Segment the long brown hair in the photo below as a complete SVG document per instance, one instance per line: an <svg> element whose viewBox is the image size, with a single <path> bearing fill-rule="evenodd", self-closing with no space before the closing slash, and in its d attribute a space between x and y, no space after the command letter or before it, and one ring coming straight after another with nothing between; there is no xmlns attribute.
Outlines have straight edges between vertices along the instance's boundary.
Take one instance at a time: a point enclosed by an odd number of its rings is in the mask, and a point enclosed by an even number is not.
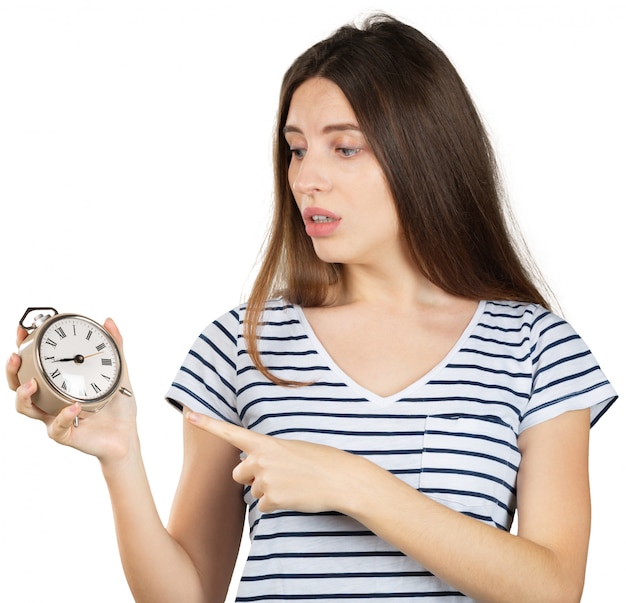
<svg viewBox="0 0 626 603"><path fill-rule="evenodd" d="M543 283L529 258L520 236L513 237L514 224L501 189L495 157L485 129L464 83L444 53L419 31L387 15L373 15L360 26L346 25L302 54L285 73L281 90L274 145L275 192L274 213L263 259L248 302L244 329L249 355L260 371L276 383L291 384L272 375L263 365L257 345L257 334L266 300L279 294L303 307L324 305L331 285L341 280L342 266L320 261L306 232L288 182L290 151L282 133L294 91L309 78L322 77L334 82L344 93L385 175L398 212L401 229L416 268L440 288L452 294L476 300L491 299L533 302L550 307L537 283Z"/></svg>

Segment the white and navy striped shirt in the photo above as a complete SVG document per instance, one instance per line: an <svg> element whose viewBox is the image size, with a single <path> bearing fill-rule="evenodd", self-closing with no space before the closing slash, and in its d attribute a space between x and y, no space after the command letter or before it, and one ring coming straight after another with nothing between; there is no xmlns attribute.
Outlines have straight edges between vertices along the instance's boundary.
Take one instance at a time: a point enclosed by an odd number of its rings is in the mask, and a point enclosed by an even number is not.
<svg viewBox="0 0 626 603"><path fill-rule="evenodd" d="M300 307L276 299L267 305L259 343L265 365L277 376L313 384L297 388L278 386L263 377L250 361L242 331L245 306L239 307L209 325L195 342L166 396L169 401L271 436L321 443L364 456L437 501L467 515L504 530L510 529L516 506L516 476L521 457L516 442L521 431L569 410L590 408L593 425L617 396L583 341L564 320L536 305L506 302L481 302L471 321L453 349L433 370L398 394L380 398L354 382L333 361L314 334ZM262 514L247 488L244 493L251 527L251 547L236 601L400 601L414 598L423 601L469 601L462 595L352 519L337 513L306 514L287 511Z"/></svg>

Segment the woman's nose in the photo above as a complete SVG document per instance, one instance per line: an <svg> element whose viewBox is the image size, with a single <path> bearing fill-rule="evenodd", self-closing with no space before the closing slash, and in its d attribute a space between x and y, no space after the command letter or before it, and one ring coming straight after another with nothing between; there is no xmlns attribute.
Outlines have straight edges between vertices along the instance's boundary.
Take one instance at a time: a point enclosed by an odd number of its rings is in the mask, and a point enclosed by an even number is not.
<svg viewBox="0 0 626 603"><path fill-rule="evenodd" d="M302 159L292 159L292 163L290 167L292 186L294 193L304 194L309 195L316 192L327 191L331 185L330 175L328 167L325 160L309 150Z"/></svg>

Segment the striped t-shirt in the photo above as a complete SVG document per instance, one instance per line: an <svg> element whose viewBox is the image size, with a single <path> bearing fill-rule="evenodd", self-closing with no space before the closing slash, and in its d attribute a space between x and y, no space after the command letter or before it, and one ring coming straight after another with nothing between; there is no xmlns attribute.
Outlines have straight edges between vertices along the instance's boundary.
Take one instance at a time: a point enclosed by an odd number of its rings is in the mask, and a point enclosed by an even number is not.
<svg viewBox="0 0 626 603"><path fill-rule="evenodd" d="M510 529L516 506L516 476L521 457L516 441L520 431L574 409L590 408L593 425L617 397L586 345L567 322L537 305L506 302L481 302L467 328L447 356L422 378L397 394L383 398L358 385L336 365L316 337L300 308L281 299L268 302L259 341L264 364L276 375L310 384L299 388L279 386L266 379L251 363L242 331L245 305L231 311L208 326L194 343L166 396L177 408L184 406L253 430L282 438L306 440L328 445L366 457L430 497L457 511L504 530ZM338 513L305 514L288 510L261 514L248 487L243 492L249 511L251 546L236 601L399 601L415 598L423 601L452 602L469 600L351 518Z"/></svg>

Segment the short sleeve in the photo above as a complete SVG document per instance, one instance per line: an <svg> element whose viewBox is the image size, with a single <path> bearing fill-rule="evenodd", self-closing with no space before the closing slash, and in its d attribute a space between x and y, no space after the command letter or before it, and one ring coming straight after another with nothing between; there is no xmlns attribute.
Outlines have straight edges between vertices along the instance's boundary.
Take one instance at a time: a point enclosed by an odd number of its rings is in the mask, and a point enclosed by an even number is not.
<svg viewBox="0 0 626 603"><path fill-rule="evenodd" d="M240 331L240 314L238 310L232 310L212 323L198 336L177 373L166 395L166 400L179 410L184 406L201 413L236 424L241 424L236 408L236 364Z"/></svg>
<svg viewBox="0 0 626 603"><path fill-rule="evenodd" d="M592 427L617 398L617 394L599 366L593 355L583 340L565 320L539 307L534 315L530 330L529 338L533 380L529 400L521 418L520 431L555 417L570 410L590 409Z"/></svg>

